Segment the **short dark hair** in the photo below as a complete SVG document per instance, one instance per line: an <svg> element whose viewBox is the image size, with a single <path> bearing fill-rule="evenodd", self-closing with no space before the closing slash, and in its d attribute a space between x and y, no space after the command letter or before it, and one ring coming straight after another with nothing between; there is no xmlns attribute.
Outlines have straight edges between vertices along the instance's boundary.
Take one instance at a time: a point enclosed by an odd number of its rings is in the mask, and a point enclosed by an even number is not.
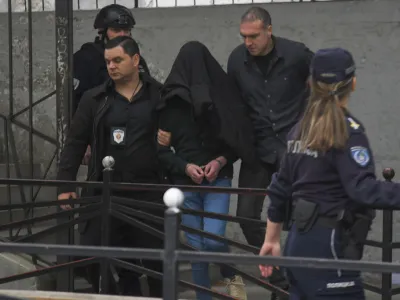
<svg viewBox="0 0 400 300"><path fill-rule="evenodd" d="M241 23L246 22L252 22L260 20L264 25L266 27L272 24L272 22L271 17L269 13L266 9L259 7L251 7L242 15L241 19Z"/></svg>
<svg viewBox="0 0 400 300"><path fill-rule="evenodd" d="M112 39L107 42L105 46L105 49L111 49L120 46L123 48L125 53L132 57L136 54L140 55L140 50L138 44L132 37L126 36L119 36L117 37Z"/></svg>

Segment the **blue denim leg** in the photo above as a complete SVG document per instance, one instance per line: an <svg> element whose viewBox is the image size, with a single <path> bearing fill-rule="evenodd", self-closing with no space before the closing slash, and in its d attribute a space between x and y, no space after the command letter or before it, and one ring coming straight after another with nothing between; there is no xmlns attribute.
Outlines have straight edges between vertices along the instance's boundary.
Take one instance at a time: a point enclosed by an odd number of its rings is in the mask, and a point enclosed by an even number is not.
<svg viewBox="0 0 400 300"><path fill-rule="evenodd" d="M211 288L209 273L208 264L207 262L202 262L198 263L192 263L192 275L194 283L209 289ZM184 208L203 211L204 210L203 199L200 193L190 192L184 192L185 198L183 206ZM202 230L203 228L203 221L202 217L188 214L182 214L182 224L186 226ZM199 236L200 235L185 232L185 234L188 244L194 247L203 251L205 250L204 247L203 237ZM202 292L196 292L196 299L203 300L212 300L211 296Z"/></svg>
<svg viewBox="0 0 400 300"><path fill-rule="evenodd" d="M203 193L204 203L204 211L216 213L221 214L229 214L230 194L208 193ZM204 231L212 233L221 236L225 236L227 221L217 219L209 218L204 218ZM204 238L205 250L209 251L220 252L229 252L229 246L225 243L208 238ZM209 186L222 187L231 187L231 180L226 178L221 178L223 179L218 179ZM235 274L233 271L227 268L221 267L221 273L222 277L227 278L232 278Z"/></svg>

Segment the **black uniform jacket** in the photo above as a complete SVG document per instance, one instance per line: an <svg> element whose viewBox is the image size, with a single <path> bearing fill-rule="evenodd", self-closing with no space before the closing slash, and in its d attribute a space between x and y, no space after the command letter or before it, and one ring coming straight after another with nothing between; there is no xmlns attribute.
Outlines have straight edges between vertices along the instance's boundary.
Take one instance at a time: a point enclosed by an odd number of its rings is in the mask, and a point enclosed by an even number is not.
<svg viewBox="0 0 400 300"><path fill-rule="evenodd" d="M373 154L363 126L355 117L346 112L346 119L348 126L349 137L345 149L331 149L324 154L314 151L301 151L296 139L298 124L291 130L288 136L288 150L282 162L279 172L274 174L270 185L266 191L271 201L268 211L268 218L273 222L279 223L284 221L285 211L288 201L295 201L302 199L319 204L319 215L326 217L335 217L343 210L351 212L358 211L364 208L381 209L400 209L400 184L377 180Z"/></svg>
<svg viewBox="0 0 400 300"><path fill-rule="evenodd" d="M87 147L90 144L92 152L88 170L88 176L87 180L94 181L100 180L103 168L102 163L102 149L106 149L105 144L105 136L101 130L103 123L103 118L110 105L109 97L113 92L113 85L110 79L103 84L86 92L83 96L76 112L73 118L60 158L57 180L65 180L72 181L76 180L76 176ZM145 73L141 73L141 79L144 85L143 87L149 90L150 99L154 104L154 109L159 102L160 98L160 84L155 80ZM70 187L59 187L59 193L75 191L75 189Z"/></svg>

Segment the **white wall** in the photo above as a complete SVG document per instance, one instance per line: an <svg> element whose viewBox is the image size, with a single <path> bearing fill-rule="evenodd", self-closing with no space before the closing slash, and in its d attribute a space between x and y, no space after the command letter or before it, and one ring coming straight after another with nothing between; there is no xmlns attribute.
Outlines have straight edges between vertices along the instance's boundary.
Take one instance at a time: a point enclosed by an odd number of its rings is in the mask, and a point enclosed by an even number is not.
<svg viewBox="0 0 400 300"><path fill-rule="evenodd" d="M216 4L218 5L225 4L234 4L257 3L286 2L299 2L299 0L139 0L139 7L162 7L185 6L200 6ZM97 8L96 5L96 0L74 0L74 10L89 10L98 9L104 6L115 2L133 9L134 6L134 0L97 0ZM31 0L33 11L54 11L54 6L55 0ZM11 0L12 4L12 12L22 12L28 10L28 0ZM8 0L0 0L0 12L8 12ZM316 0L319 1L332 1L330 0ZM308 2L312 0L302 0Z"/></svg>

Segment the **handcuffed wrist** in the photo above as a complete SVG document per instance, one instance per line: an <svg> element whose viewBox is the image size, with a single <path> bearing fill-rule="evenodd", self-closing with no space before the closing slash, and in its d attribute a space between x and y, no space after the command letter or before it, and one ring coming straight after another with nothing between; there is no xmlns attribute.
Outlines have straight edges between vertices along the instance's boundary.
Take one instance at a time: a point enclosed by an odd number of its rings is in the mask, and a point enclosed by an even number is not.
<svg viewBox="0 0 400 300"><path fill-rule="evenodd" d="M220 169L221 168L223 167L223 163L218 159L214 159L219 165Z"/></svg>

